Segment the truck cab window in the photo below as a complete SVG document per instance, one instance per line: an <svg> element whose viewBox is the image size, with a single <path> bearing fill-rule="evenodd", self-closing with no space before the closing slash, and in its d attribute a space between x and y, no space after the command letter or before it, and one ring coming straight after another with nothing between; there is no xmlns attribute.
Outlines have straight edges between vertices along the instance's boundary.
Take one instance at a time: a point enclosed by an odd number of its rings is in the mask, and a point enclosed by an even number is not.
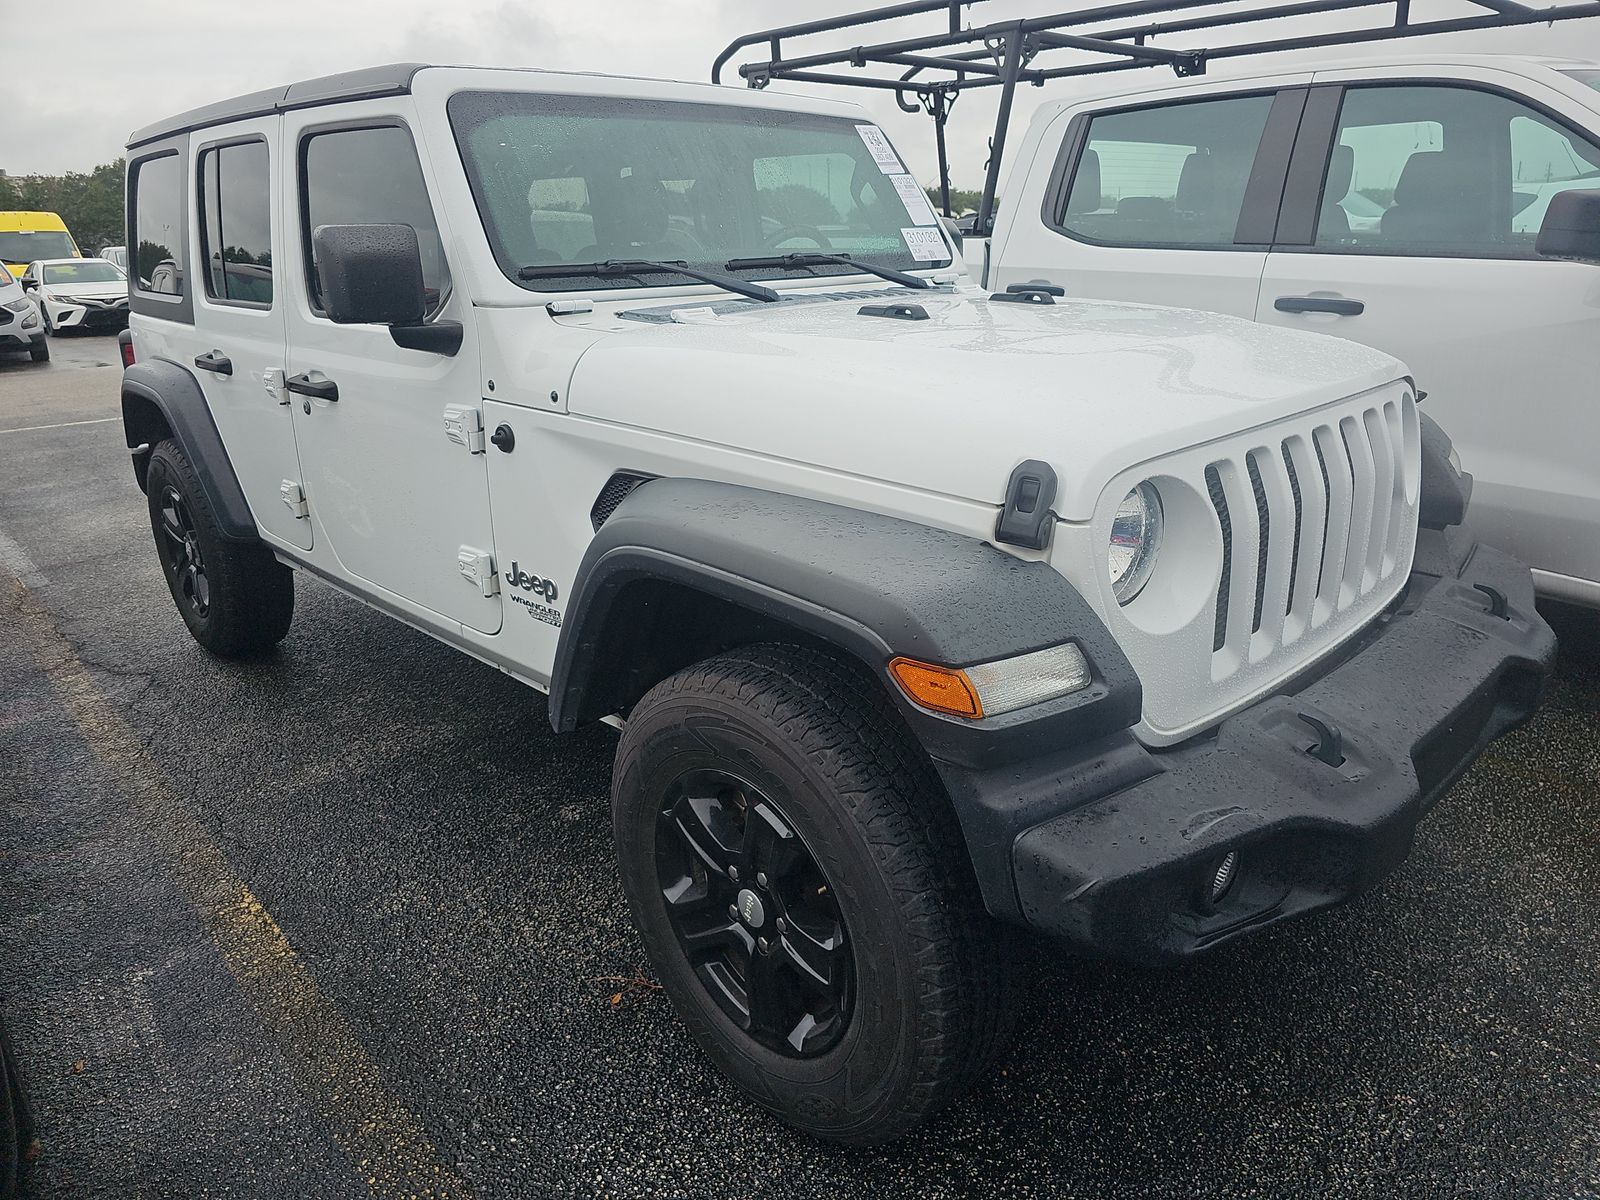
<svg viewBox="0 0 1600 1200"><path fill-rule="evenodd" d="M1539 226L1553 196L1567 189L1600 187L1600 148L1519 101L1496 93L1458 85L1353 87L1344 98L1318 216L1316 247L1347 252L1428 256L1533 258Z"/></svg>
<svg viewBox="0 0 1600 1200"><path fill-rule="evenodd" d="M1092 241L1127 246L1232 247L1253 164L1272 105L1272 96L1260 95L1170 105L1094 116L1077 163L1060 225L1066 232Z"/></svg>

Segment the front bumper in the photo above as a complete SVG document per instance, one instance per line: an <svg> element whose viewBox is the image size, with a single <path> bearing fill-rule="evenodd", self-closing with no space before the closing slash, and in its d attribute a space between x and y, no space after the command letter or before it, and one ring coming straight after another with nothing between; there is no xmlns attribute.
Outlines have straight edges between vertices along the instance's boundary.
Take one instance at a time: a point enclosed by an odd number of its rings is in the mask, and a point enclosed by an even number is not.
<svg viewBox="0 0 1600 1200"><path fill-rule="evenodd" d="M48 301L51 323L57 329L119 330L128 324L128 301L124 298L110 301L88 300L76 300L68 302Z"/></svg>
<svg viewBox="0 0 1600 1200"><path fill-rule="evenodd" d="M36 310L32 308L21 312L0 306L0 349L11 351L26 350L46 335Z"/></svg>
<svg viewBox="0 0 1600 1200"><path fill-rule="evenodd" d="M1086 951L1147 963L1178 960L1292 917L1343 902L1370 888L1405 859L1419 820L1494 738L1529 717L1540 698L1555 652L1554 636L1535 610L1529 571L1507 555L1442 534L1424 531L1417 564L1401 602L1307 681L1240 712L1207 735L1171 749L1132 754L1122 745L1095 762L1114 786L1024 831L1012 845L1011 865L1021 919ZM1218 867L1229 852L1237 852L1234 882L1215 903L1211 892Z"/></svg>

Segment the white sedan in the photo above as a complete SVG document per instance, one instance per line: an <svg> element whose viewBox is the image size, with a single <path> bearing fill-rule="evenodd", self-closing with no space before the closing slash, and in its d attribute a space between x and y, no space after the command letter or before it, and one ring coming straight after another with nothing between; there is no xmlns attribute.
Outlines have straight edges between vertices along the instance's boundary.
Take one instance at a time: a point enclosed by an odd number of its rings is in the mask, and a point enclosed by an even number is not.
<svg viewBox="0 0 1600 1200"><path fill-rule="evenodd" d="M20 281L38 303L48 334L67 329L85 329L98 332L116 331L126 326L128 318L128 294L127 277L115 264L99 258L65 258L35 261L29 264Z"/></svg>

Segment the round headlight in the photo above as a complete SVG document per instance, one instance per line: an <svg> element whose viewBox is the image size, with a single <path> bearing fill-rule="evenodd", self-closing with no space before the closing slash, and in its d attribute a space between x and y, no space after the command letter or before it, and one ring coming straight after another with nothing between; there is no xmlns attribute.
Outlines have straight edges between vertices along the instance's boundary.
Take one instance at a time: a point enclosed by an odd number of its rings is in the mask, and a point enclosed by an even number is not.
<svg viewBox="0 0 1600 1200"><path fill-rule="evenodd" d="M1113 522L1108 553L1108 571L1114 594L1119 604L1127 604L1136 597L1148 581L1160 543L1163 519L1160 498L1153 484L1147 481L1141 483L1127 494L1117 509Z"/></svg>

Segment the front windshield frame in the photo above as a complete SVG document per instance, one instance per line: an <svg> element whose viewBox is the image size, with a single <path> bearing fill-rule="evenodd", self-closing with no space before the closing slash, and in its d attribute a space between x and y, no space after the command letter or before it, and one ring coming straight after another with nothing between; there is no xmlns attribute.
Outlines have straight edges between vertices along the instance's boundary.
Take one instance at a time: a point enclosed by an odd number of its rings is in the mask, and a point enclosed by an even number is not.
<svg viewBox="0 0 1600 1200"><path fill-rule="evenodd" d="M1561 69L1560 73L1593 90L1600 90L1600 68L1584 68L1580 69Z"/></svg>
<svg viewBox="0 0 1600 1200"><path fill-rule="evenodd" d="M77 248L66 230L0 230L0 261L23 264L48 259L77 257ZM45 239L57 239L47 244Z"/></svg>
<svg viewBox="0 0 1600 1200"><path fill-rule="evenodd" d="M109 260L76 259L42 264L43 282L46 286L69 286L79 284L126 283L126 275ZM71 271L76 278L53 278L55 272Z"/></svg>
<svg viewBox="0 0 1600 1200"><path fill-rule="evenodd" d="M860 268L831 264L804 267L727 267L728 261L814 252L840 254L906 272L936 272L954 265L949 243L930 207L918 218L897 192L893 176L909 173L884 167L860 130L872 127L865 119L746 105L497 89L469 89L452 94L446 109L484 233L501 272L521 289L535 293L658 290L708 287L676 272L519 278L520 269L625 259L659 259L745 280L809 282L820 277L862 275ZM664 231L690 243L646 254L649 244L620 246L596 229L590 185L605 176L583 172L601 164L619 169L619 180L608 202L615 205L632 188L619 182L636 170L663 190L658 195L687 208L695 184L715 177L706 170L742 161L738 156L708 156L704 143L722 131L712 126L735 127L734 138L759 139L766 131L794 146L817 134L816 149L769 156L751 153L748 201L719 204L716 190L688 217L674 209ZM502 141L508 155L498 161L474 141L479 130L495 121L528 120L530 139L544 120L558 134L562 120L602 122L615 118L659 122L683 121L696 143L678 160L614 139L611 159L564 160L537 174L539 147ZM823 221L821 233L870 244L822 244L805 234L765 241L791 228L762 210L765 186L756 178L761 164L819 158L837 161L848 155L852 165L843 187L854 203L835 226ZM550 208L582 215L568 255L539 241L539 226L525 232L506 219L519 215L523 180L529 193L538 185L570 184L582 192L576 208ZM936 237L941 257L917 260L902 230L917 228ZM666 164L701 177L687 182L650 169ZM720 184L746 187L735 166ZM530 198L525 219L531 227L539 210ZM830 199L818 188L811 195L825 202ZM760 143L747 140L745 148L759 151ZM513 183L506 174L508 162L516 172ZM696 229L696 218L714 218Z"/></svg>

